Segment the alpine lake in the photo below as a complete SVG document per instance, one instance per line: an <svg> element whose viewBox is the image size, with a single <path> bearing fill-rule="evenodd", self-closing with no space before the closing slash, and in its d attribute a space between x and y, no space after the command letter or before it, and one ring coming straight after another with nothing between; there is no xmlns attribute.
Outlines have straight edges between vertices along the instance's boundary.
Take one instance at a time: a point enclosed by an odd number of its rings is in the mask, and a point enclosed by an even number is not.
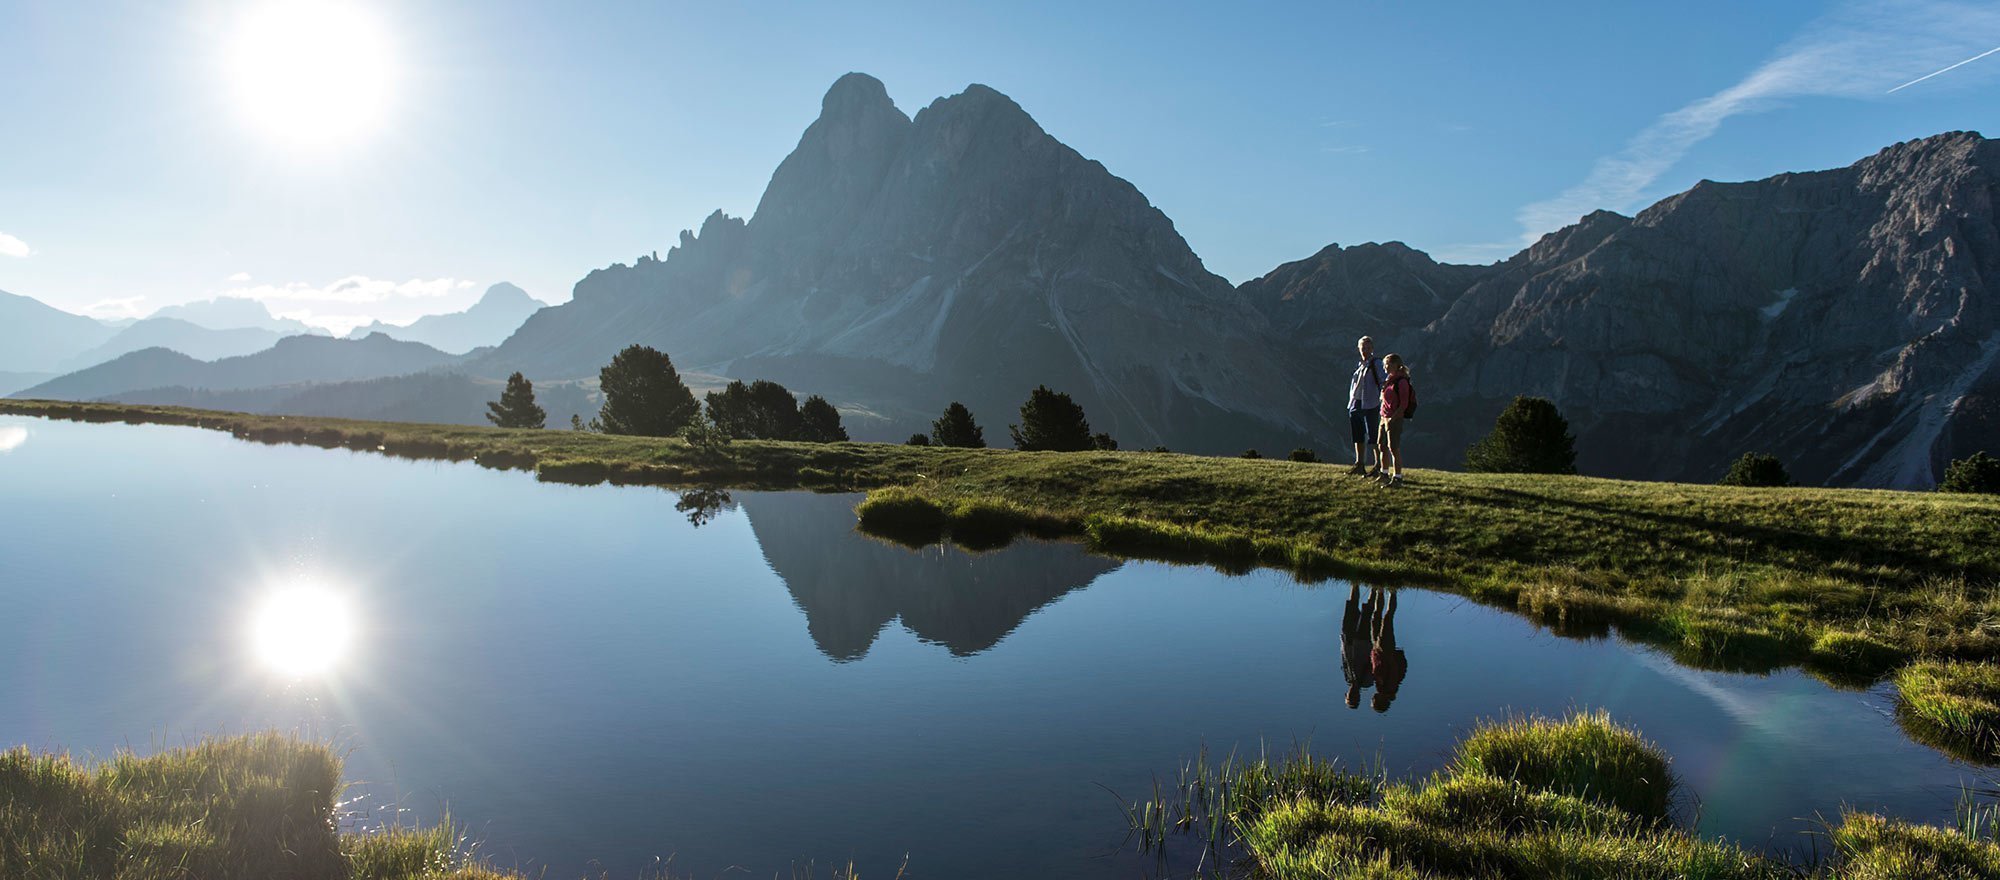
<svg viewBox="0 0 2000 880"><path fill-rule="evenodd" d="M479 466L245 442L203 429L0 419L0 743L102 758L269 727L335 743L348 757L342 822L357 827L451 817L494 865L557 877L789 877L852 865L869 877L1146 877L1162 867L1130 842L1126 812L1205 749L1212 758L1306 749L1391 778L1429 774L1480 720L1603 708L1672 755L1682 822L1753 847L1805 852L1843 805L1946 824L1961 800L1991 787L1987 772L1913 741L1898 727L1889 688L1839 689L1794 669L1759 675L1693 669L1610 633L1571 638L1451 594L1400 589L1393 627L1408 668L1398 686L1350 689L1341 667L1347 582L1302 583L1272 570L1244 574L1094 556L1075 544L1024 541L986 552L900 546L856 532L853 495L561 485Z"/></svg>

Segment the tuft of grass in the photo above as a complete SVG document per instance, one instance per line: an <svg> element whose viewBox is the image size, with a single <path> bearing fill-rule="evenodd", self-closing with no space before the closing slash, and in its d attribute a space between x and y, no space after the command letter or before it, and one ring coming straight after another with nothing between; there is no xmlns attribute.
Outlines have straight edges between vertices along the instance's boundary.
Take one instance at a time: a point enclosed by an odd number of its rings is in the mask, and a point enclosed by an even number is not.
<svg viewBox="0 0 2000 880"><path fill-rule="evenodd" d="M1267 777L1319 779L1314 785L1241 786L1227 811L1214 813L1224 829L1219 835L1194 822L1191 830L1217 835L1223 848L1204 851L1200 876L1245 876L1270 880L1371 877L1380 880L1470 880L1474 878L1572 878L1576 880L1757 880L2000 877L2000 850L1977 822L1968 830L1918 826L1851 812L1829 833L1834 843L1832 857L1815 863L1794 863L1696 835L1665 820L1663 812L1631 813L1600 794L1623 783L1647 811L1662 809L1662 790L1634 774L1634 767L1664 774L1665 758L1638 735L1599 714L1579 713L1566 718L1521 720L1482 727L1460 745L1461 760L1426 780L1402 784L1351 775L1346 783L1324 778L1339 772L1301 752L1289 760L1310 763L1302 773L1271 765L1256 765ZM1199 786L1240 777L1247 767L1209 777L1184 775L1176 792L1129 810L1131 816L1182 815L1185 803L1203 804ZM1509 757L1511 774L1493 773L1493 760ZM1144 841L1164 853L1163 837Z"/></svg>
<svg viewBox="0 0 2000 880"><path fill-rule="evenodd" d="M1673 787L1666 754L1631 728L1619 725L1605 712L1576 713L1564 719L1520 718L1483 724L1458 744L1453 765L1461 773L1480 773L1519 783L1531 791L1552 793L1607 806L1647 820L1665 821Z"/></svg>
<svg viewBox="0 0 2000 880"><path fill-rule="evenodd" d="M1830 838L1843 868L1838 875L1843 880L1906 880L1910 878L1938 878L1942 880L1989 880L2000 877L2000 845L1951 829L1905 823L1866 813L1847 812L1840 826L1831 830Z"/></svg>
<svg viewBox="0 0 2000 880"><path fill-rule="evenodd" d="M1962 758L1988 764L2000 763L2000 665L1984 662L1926 660L1903 668L1894 679L1898 693L1898 717L1907 731L1920 740L1939 747Z"/></svg>
<svg viewBox="0 0 2000 880"><path fill-rule="evenodd" d="M227 880L231 878L287 878L295 880L499 880L505 877L460 859L450 823L427 829L393 829L364 836L344 836L335 831L335 800L341 789L341 762L329 747L272 732L209 740L144 758L126 752L90 767L64 754L34 754L24 747L0 753L0 876L13 880Z"/></svg>

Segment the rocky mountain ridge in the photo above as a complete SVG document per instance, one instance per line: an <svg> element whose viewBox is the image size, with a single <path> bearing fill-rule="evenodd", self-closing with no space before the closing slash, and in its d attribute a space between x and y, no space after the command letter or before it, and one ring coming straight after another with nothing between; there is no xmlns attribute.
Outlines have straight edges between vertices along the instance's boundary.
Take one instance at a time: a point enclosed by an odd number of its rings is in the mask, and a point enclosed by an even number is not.
<svg viewBox="0 0 2000 880"><path fill-rule="evenodd" d="M1167 219L1137 189L1048 135L1013 100L977 84L906 117L874 78L850 73L828 90L820 114L777 170L750 221L714 214L666 255L593 272L577 285L573 301L538 313L478 366L493 375L517 369L552 377L588 375L624 345L639 341L668 351L682 364L744 378L770 378L882 416L874 439L899 439L958 399L996 427L1005 424L1037 383L1064 389L1083 403L1095 426L1130 444L1223 452L1257 442L1324 435L1333 427L1295 378L1307 375L1225 280L1208 272Z"/></svg>

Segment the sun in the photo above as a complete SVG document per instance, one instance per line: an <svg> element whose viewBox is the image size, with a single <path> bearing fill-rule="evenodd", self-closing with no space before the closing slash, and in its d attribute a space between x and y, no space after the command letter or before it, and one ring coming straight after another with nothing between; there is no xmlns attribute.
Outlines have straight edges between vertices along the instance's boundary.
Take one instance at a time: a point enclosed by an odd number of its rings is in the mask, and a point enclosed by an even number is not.
<svg viewBox="0 0 2000 880"><path fill-rule="evenodd" d="M316 585L296 585L279 589L262 598L251 615L248 635L251 648L258 662L272 673L292 679L322 676L332 671L348 653L355 636L355 625L350 602L342 595Z"/></svg>
<svg viewBox="0 0 2000 880"><path fill-rule="evenodd" d="M326 148L345 146L381 127L394 98L399 73L390 39L380 20L366 6L340 0L268 0L247 9L235 32L227 55L226 74L237 104L247 122L267 135L292 146Z"/></svg>

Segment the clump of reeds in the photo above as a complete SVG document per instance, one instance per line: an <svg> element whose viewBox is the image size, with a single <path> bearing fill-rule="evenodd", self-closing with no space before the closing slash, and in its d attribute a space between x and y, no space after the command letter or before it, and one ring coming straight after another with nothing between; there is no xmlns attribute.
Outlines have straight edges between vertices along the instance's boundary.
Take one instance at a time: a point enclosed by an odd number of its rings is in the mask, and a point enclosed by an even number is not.
<svg viewBox="0 0 2000 880"><path fill-rule="evenodd" d="M365 835L341 835L335 826L335 801L341 789L341 763L330 747L274 733L213 739L143 758L127 752L91 767L62 754L35 754L23 747L0 753L0 877L27 880L112 880L274 878L297 880L498 880L503 876L466 863L449 821L428 829L392 828Z"/></svg>
<svg viewBox="0 0 2000 880"><path fill-rule="evenodd" d="M1895 682L1898 693L1898 716L1910 732L1961 757L1985 763L2000 763L2000 665L1984 661L1948 661L1930 660L1911 664L1897 674Z"/></svg>

